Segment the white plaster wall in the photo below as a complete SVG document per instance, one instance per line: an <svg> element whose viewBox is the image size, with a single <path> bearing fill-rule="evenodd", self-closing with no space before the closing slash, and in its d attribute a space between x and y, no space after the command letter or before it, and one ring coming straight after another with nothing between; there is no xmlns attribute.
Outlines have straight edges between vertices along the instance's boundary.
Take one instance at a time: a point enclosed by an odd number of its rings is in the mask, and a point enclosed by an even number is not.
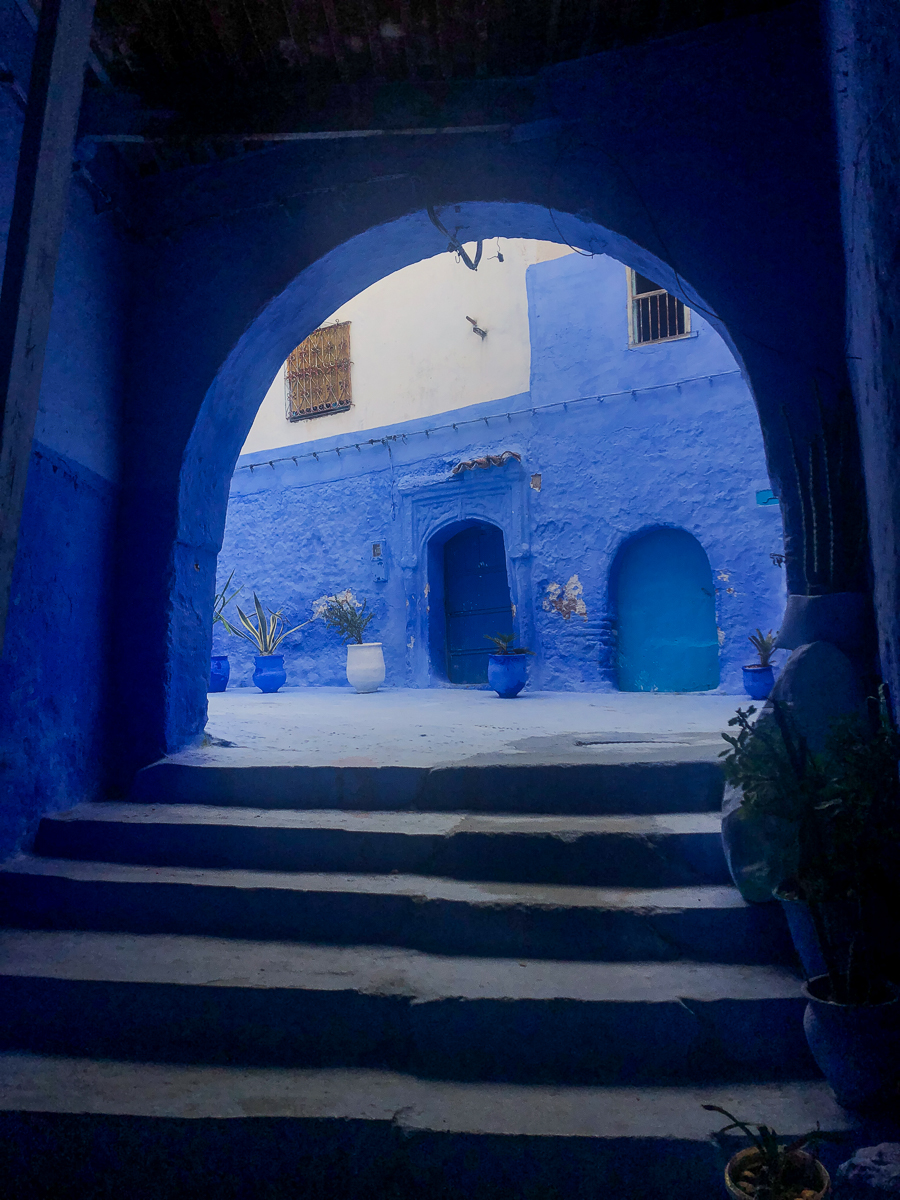
<svg viewBox="0 0 900 1200"><path fill-rule="evenodd" d="M278 373L264 399L242 450L245 454L393 424L528 391L530 380L530 346L525 276L527 266L571 253L569 248L555 243L499 238L485 244L481 263L474 273L449 252L418 262L379 281L345 304L324 323L351 321L352 408L348 411L293 423L285 418L283 367ZM475 334L466 317L473 317L488 334L484 340ZM498 248L504 257L502 264L496 258Z"/></svg>

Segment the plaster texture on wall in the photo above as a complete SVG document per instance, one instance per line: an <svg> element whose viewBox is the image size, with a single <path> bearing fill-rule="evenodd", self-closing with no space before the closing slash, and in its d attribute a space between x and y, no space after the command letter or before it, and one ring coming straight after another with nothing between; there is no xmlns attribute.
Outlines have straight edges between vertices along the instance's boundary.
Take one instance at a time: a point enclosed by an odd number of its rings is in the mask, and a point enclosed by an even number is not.
<svg viewBox="0 0 900 1200"><path fill-rule="evenodd" d="M71 807L82 800L101 798L104 786L108 695L108 621L117 489L101 476L36 442L29 472L23 521L11 592L11 604L0 670L0 859L31 837L43 812Z"/></svg>
<svg viewBox="0 0 900 1200"><path fill-rule="evenodd" d="M34 438L113 483L120 478L120 460L123 342L122 314L128 297L124 277L126 263L123 247L111 230L109 214L95 214L92 198L78 183L70 189L67 221L54 285L54 299Z"/></svg>
<svg viewBox="0 0 900 1200"><path fill-rule="evenodd" d="M109 628L120 458L125 257L108 212L98 214L84 188L76 182L70 189L66 223L55 280L53 306L4 646L0 662L0 859L30 838L42 813L103 796L107 777L107 732L110 705ZM12 102L12 90L0 87L0 258L2 262L14 189L22 110ZM13 4L0 13L0 35L13 23L13 44L3 41L3 53L26 88L31 32Z"/></svg>
<svg viewBox="0 0 900 1200"><path fill-rule="evenodd" d="M694 320L696 335L665 346L628 350L625 268L614 259L571 255L528 268L533 391L365 432L357 448L349 435L316 441L314 458L303 444L280 451L270 466L266 451L242 457L234 476L219 570L220 584L233 569L249 601L254 588L271 607L283 605L290 625L306 618L316 596L349 587L377 613L367 636L384 642L389 684L433 687L443 682L441 589L428 554L429 538L442 537L468 520L490 520L504 531L516 631L537 653L529 666L533 686L548 689L602 689L615 684L615 614L609 583L617 553L631 536L661 525L684 528L701 542L711 562L716 586L723 691L741 691L740 666L754 657L745 637L757 626L777 628L784 602L784 576L769 556L782 548L778 507L756 505L756 491L769 486L755 406L726 346L703 318ZM294 639L285 654L290 683L307 686L344 683L343 651L318 621ZM251 650L217 629L214 649L233 658L233 683L248 683L253 670ZM456 462L512 449L522 461L450 475ZM372 543L385 547L387 581L375 581ZM609 398L579 400L609 381ZM541 474L540 492L530 486L532 474Z"/></svg>
<svg viewBox="0 0 900 1200"><path fill-rule="evenodd" d="M900 696L900 407L900 356L897 349L900 326L900 276L897 269L900 232L897 167L900 138L900 99L896 83L900 74L900 45L896 36L897 12L891 0L829 0L834 109L841 168L841 194L847 269L847 358L859 419L860 438L865 468L881 668L897 709Z"/></svg>
<svg viewBox="0 0 900 1200"><path fill-rule="evenodd" d="M529 270L527 276L531 322L532 361L531 392L536 405L564 394L574 398L669 383L684 378L739 370L732 353L699 310L691 309L691 333L684 338L630 347L628 333L626 268L610 256L571 255Z"/></svg>
<svg viewBox="0 0 900 1200"><path fill-rule="evenodd" d="M373 428L457 408L461 402L478 403L528 390L530 366L525 276L528 265L573 253L567 246L531 240L498 238L485 244L480 268L473 273L453 254L443 253L411 265L373 284L333 313L323 324L345 321L351 322L351 378L353 409L296 423L288 422L285 415L284 368L280 368L259 409L241 453L248 453ZM485 339L476 334L466 318L471 317L489 334ZM445 218L452 223L452 208ZM474 257L474 242L467 248Z"/></svg>

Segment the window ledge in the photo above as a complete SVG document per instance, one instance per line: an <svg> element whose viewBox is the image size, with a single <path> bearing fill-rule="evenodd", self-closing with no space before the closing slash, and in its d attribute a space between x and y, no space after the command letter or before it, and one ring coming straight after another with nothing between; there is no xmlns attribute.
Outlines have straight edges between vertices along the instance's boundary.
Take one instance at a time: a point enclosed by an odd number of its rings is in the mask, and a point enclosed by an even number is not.
<svg viewBox="0 0 900 1200"><path fill-rule="evenodd" d="M674 342L697 337L700 331L696 330L692 330L684 334L674 336L656 340L636 343L629 342L627 349L631 350L642 350L668 344Z"/></svg>

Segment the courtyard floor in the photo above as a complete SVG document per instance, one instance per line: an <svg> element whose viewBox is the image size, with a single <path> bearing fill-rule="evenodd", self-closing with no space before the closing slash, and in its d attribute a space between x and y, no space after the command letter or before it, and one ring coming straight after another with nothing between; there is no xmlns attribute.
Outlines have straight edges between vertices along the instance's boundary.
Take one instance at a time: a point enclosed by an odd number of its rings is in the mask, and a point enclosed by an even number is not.
<svg viewBox="0 0 900 1200"><path fill-rule="evenodd" d="M725 745L719 737L736 708L750 703L747 697L715 694L591 693L528 692L513 700L502 700L489 691L438 689L386 689L362 696L346 688L292 688L270 695L243 688L210 695L206 745L176 755L177 760L234 765L269 764L367 766L398 765L419 766L525 757L547 761L587 761L599 756L671 753L676 745L706 756Z"/></svg>

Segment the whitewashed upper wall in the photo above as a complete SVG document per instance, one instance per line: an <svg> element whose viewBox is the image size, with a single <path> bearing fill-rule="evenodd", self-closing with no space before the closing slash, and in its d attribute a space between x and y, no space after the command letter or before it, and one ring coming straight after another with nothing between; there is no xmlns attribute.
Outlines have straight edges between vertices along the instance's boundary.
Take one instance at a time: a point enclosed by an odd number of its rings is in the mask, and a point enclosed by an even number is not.
<svg viewBox="0 0 900 1200"><path fill-rule="evenodd" d="M283 369L279 371L261 405L242 452L256 452L374 428L528 391L530 378L530 348L525 273L529 265L571 253L568 247L546 242L499 239L484 244L483 260L475 273L449 252L421 261L378 281L343 306L324 323L351 321L352 408L348 411L293 423L286 420ZM467 315L488 331L485 340L474 334ZM497 261L498 247L505 261Z"/></svg>

